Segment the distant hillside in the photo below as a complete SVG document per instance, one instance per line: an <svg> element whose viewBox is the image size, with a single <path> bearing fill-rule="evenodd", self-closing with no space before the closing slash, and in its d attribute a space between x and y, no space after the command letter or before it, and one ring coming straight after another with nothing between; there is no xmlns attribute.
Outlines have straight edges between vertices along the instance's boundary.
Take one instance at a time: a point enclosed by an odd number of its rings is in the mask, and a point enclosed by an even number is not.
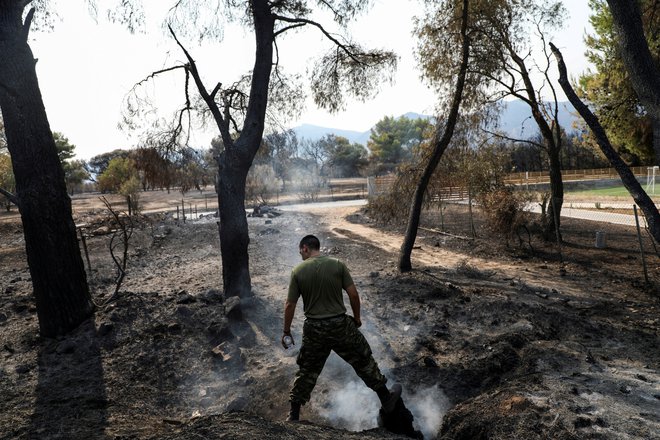
<svg viewBox="0 0 660 440"><path fill-rule="evenodd" d="M370 135L370 130L363 132L326 127L308 124L303 124L293 128L299 139L306 139L314 141L318 140L328 134L332 134L347 138L352 143L359 143L365 145Z"/></svg>
<svg viewBox="0 0 660 440"><path fill-rule="evenodd" d="M504 131L509 137L524 139L534 136L539 133L538 127L532 117L529 106L521 100L507 101L500 118L499 130ZM558 118L561 126L569 133L575 130L571 127L578 116L571 113L575 110L568 101L559 103Z"/></svg>
<svg viewBox="0 0 660 440"><path fill-rule="evenodd" d="M504 132L509 136L515 138L528 138L534 136L539 132L537 127L531 116L531 112L527 104L520 100L516 100L507 102L502 112L500 120L499 129ZM319 139L328 134L345 137L351 142L366 145L371 133L371 129L362 132L337 128L319 126L310 124L303 124L293 128L299 139L303 138L314 141ZM572 114L573 108L569 102L559 102L559 121L566 131L573 132L572 123L576 120L576 116ZM412 119L416 119L421 118L430 119L432 116L411 112L400 115Z"/></svg>

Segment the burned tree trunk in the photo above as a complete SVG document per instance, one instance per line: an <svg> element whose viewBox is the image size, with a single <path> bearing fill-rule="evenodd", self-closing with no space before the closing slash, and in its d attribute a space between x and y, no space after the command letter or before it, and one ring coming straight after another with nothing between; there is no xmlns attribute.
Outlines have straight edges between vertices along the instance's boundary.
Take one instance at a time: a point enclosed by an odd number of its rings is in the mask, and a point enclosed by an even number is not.
<svg viewBox="0 0 660 440"><path fill-rule="evenodd" d="M245 197L245 184L249 166L236 166L235 158L231 167L226 166L226 155L224 154L218 159L219 165L219 178L217 186L219 209L219 230L222 266L223 287L226 297L236 296L243 297L251 295L251 280L249 270L249 261L248 246L250 242L244 201Z"/></svg>
<svg viewBox="0 0 660 440"><path fill-rule="evenodd" d="M467 71L470 45L467 33L468 9L468 0L463 0L463 5L461 29L462 43L462 57L452 102L444 131L441 136L438 127L433 139L434 147L431 158L425 167L413 197L412 203L410 207L407 229L400 252L399 267L400 272L407 272L412 269L411 256L420 221L422 202L431 177L451 140L458 117Z"/></svg>
<svg viewBox="0 0 660 440"><path fill-rule="evenodd" d="M71 205L62 170L40 92L36 74L35 63L27 38L33 10L27 15L26 22L22 23L23 1L5 1L0 8L0 106L4 120L7 140L16 182L16 197L21 215L25 237L27 258L32 280L41 334L50 337L68 332L92 315L94 308L90 295L72 216Z"/></svg>
<svg viewBox="0 0 660 440"><path fill-rule="evenodd" d="M561 211L563 203L563 196L564 192L560 158L559 153L559 148L554 146L548 149L550 182L551 196L549 202L548 212L543 233L545 240L561 240L560 228L561 218Z"/></svg>
<svg viewBox="0 0 660 440"><path fill-rule="evenodd" d="M641 185L632 172L612 146L603 128L596 117L580 99L573 89L568 79L566 68L563 58L560 51L555 46L551 44L551 48L558 61L558 66L560 75L559 82L563 89L567 97L571 103L585 121L593 133L601 150L616 170L620 176L624 185L644 214L651 233L656 243L660 243L660 214L653 201L643 189Z"/></svg>

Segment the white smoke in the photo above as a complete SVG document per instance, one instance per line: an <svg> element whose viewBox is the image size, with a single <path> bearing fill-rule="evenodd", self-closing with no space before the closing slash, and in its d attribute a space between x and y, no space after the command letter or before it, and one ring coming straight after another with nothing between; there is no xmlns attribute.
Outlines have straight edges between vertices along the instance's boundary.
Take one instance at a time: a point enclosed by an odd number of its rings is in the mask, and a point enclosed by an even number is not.
<svg viewBox="0 0 660 440"><path fill-rule="evenodd" d="M364 385L361 380L352 380L344 383L343 387L329 392L327 396L327 401L319 411L322 416L332 422L334 426L340 427L352 431L361 431L377 427L377 416L380 408L380 404L374 392ZM441 426L443 418L450 407L449 401L441 389L437 385L429 387L414 389L408 389L404 386L403 400L406 406L414 416L414 427L422 432L425 439L432 439L436 438Z"/></svg>
<svg viewBox="0 0 660 440"><path fill-rule="evenodd" d="M451 406L449 401L442 390L436 385L429 388L419 388L413 393L404 393L404 403L414 416L415 421L414 426L422 432L425 439L431 439L436 438L441 426L444 416Z"/></svg>
<svg viewBox="0 0 660 440"><path fill-rule="evenodd" d="M342 388L328 393L328 402L320 412L322 416L332 421L334 425L352 431L361 431L377 427L377 417L380 405L376 394L361 381L349 381L344 384Z"/></svg>

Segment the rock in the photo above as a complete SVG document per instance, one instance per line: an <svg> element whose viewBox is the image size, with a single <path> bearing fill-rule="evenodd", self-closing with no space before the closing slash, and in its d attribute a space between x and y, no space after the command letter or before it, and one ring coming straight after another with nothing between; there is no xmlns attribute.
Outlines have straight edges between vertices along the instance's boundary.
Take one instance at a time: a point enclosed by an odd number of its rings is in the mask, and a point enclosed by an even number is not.
<svg viewBox="0 0 660 440"><path fill-rule="evenodd" d="M374 271L369 274L369 275L371 278L375 278L379 277L380 273L378 271Z"/></svg>
<svg viewBox="0 0 660 440"><path fill-rule="evenodd" d="M227 409L226 407L227 412L238 411L244 411L247 407L249 403L248 399L247 398L243 396L239 396L227 405Z"/></svg>
<svg viewBox="0 0 660 440"><path fill-rule="evenodd" d="M106 235L110 233L110 227L106 226L102 226L98 228L91 232L92 235Z"/></svg>
<svg viewBox="0 0 660 440"><path fill-rule="evenodd" d="M222 292L218 290L215 289L211 289L205 293L201 296L201 300L208 303L220 303L224 300L224 296Z"/></svg>
<svg viewBox="0 0 660 440"><path fill-rule="evenodd" d="M225 315L231 319L241 319L242 317L241 309L240 305L241 303L240 298L236 296L233 296L225 299Z"/></svg>
<svg viewBox="0 0 660 440"><path fill-rule="evenodd" d="M0 322L3 322L7 320L8 318L7 314L3 313L0 313Z"/></svg>

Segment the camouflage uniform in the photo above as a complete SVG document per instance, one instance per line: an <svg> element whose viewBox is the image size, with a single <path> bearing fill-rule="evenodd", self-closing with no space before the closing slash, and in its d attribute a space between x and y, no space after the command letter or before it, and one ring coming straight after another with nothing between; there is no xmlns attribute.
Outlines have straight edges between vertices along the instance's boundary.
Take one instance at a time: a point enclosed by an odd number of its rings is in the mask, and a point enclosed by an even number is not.
<svg viewBox="0 0 660 440"><path fill-rule="evenodd" d="M339 356L351 365L367 386L373 390L383 387L386 383L386 378L382 375L374 358L369 344L357 327L352 317L343 314L335 317L320 319L307 318L304 322L302 344L297 360L299 367L290 396L290 401L303 404L307 402L331 350L335 351Z"/></svg>

